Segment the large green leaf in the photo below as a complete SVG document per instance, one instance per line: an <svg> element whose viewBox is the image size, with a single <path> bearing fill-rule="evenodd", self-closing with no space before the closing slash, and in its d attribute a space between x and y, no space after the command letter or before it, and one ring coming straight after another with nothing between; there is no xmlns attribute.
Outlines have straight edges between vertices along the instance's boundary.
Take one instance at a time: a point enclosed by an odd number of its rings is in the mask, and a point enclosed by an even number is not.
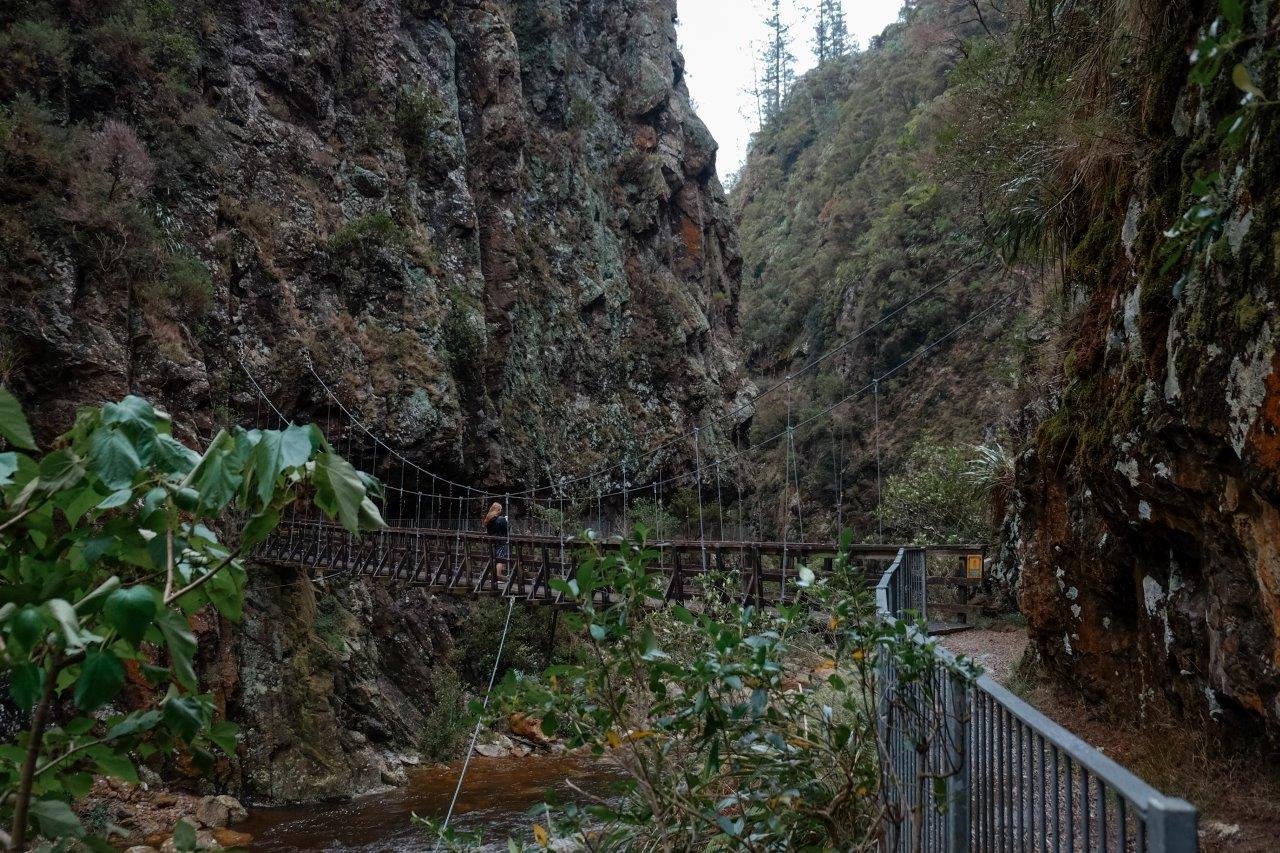
<svg viewBox="0 0 1280 853"><path fill-rule="evenodd" d="M116 753L111 748L103 746L91 750L89 754L103 775L109 776L133 783L138 783L138 774L134 764L127 755Z"/></svg>
<svg viewBox="0 0 1280 853"><path fill-rule="evenodd" d="M317 449L313 444L314 433L310 427L291 425L283 432L281 442L282 460L284 469L294 468L304 465L311 457L313 452Z"/></svg>
<svg viewBox="0 0 1280 853"><path fill-rule="evenodd" d="M198 839L196 831L193 825L185 819L178 821L175 825L172 837L174 848L178 853L189 853L198 849Z"/></svg>
<svg viewBox="0 0 1280 853"><path fill-rule="evenodd" d="M1220 7L1229 24L1235 29L1239 29L1243 26L1244 20L1244 5L1243 0L1221 0Z"/></svg>
<svg viewBox="0 0 1280 853"><path fill-rule="evenodd" d="M106 600L103 611L104 620L123 637L136 646L154 619L157 611L156 593L147 586L135 586L116 590Z"/></svg>
<svg viewBox="0 0 1280 853"><path fill-rule="evenodd" d="M100 429L94 432L90 440L89 467L110 490L115 491L127 488L132 485L133 479L142 466L137 450L129 437L119 430L111 429Z"/></svg>
<svg viewBox="0 0 1280 853"><path fill-rule="evenodd" d="M69 524L73 527L77 526L86 513L97 506L101 501L103 496L93 487L86 484L77 489L73 489L59 495L54 499L63 510Z"/></svg>
<svg viewBox="0 0 1280 853"><path fill-rule="evenodd" d="M21 710L28 711L34 706L40 695L44 682L45 672L27 661L12 669L10 691L14 701Z"/></svg>
<svg viewBox="0 0 1280 853"><path fill-rule="evenodd" d="M45 607L50 616L55 620L62 632L68 649L78 649L82 647L85 641L85 635L80 631L79 619L73 606L64 600L60 599L53 599L46 602Z"/></svg>
<svg viewBox="0 0 1280 853"><path fill-rule="evenodd" d="M1266 95L1254 82L1252 76L1249 70L1243 63L1236 65L1233 70L1232 79L1234 84L1243 91L1261 100L1266 100Z"/></svg>
<svg viewBox="0 0 1280 853"><path fill-rule="evenodd" d="M81 838L85 833L79 819L66 802L58 799L42 799L31 802L30 811L35 818L39 827L40 834L51 840L63 838Z"/></svg>
<svg viewBox="0 0 1280 853"><path fill-rule="evenodd" d="M157 438L152 457L152 463L167 473L172 473L185 475L191 472L200 461L200 455L170 436L161 433Z"/></svg>
<svg viewBox="0 0 1280 853"><path fill-rule="evenodd" d="M265 540L278 525L280 520L280 513L273 509L269 509L252 517L246 525L241 535L242 542L245 547L249 548Z"/></svg>
<svg viewBox="0 0 1280 853"><path fill-rule="evenodd" d="M62 449L46 455L39 465L39 474L43 488L49 491L60 491L75 485L84 477L85 471L82 461L76 453L69 449Z"/></svg>
<svg viewBox="0 0 1280 853"><path fill-rule="evenodd" d="M235 466L236 438L223 429L213 441L191 476L191 482L200 494L202 505L212 510L220 510L234 498L242 482L242 475Z"/></svg>
<svg viewBox="0 0 1280 853"><path fill-rule="evenodd" d="M173 610L161 609L156 622L168 647L175 677L182 686L191 691L198 689L196 674L194 670L193 659L197 646L197 642L188 625L185 617Z"/></svg>
<svg viewBox="0 0 1280 853"><path fill-rule="evenodd" d="M348 462L337 454L325 452L316 458L315 480L317 490L316 503L331 516L336 516L345 528L354 533L359 531L362 505L366 497L366 491L363 482L355 468Z"/></svg>
<svg viewBox="0 0 1280 853"><path fill-rule="evenodd" d="M123 665L111 650L90 649L87 653L75 686L74 698L77 706L86 711L92 711L114 698L123 686L125 675Z"/></svg>
<svg viewBox="0 0 1280 853"><path fill-rule="evenodd" d="M156 413L152 405L146 400L138 396L130 395L119 403L106 403L102 408L102 422L107 425L118 424L147 428L154 428L156 419Z"/></svg>
<svg viewBox="0 0 1280 853"><path fill-rule="evenodd" d="M368 496L361 503L359 519L359 524L361 529L370 530L377 529L386 525L377 506Z"/></svg>
<svg viewBox="0 0 1280 853"><path fill-rule="evenodd" d="M75 607L76 612L81 618L98 612L109 597L121 587L121 582L118 576L112 575L106 579L91 591L76 602Z"/></svg>
<svg viewBox="0 0 1280 853"><path fill-rule="evenodd" d="M75 799L80 799L88 794L94 781L92 774L78 772L62 775L60 779L66 791ZM101 851L102 847L94 846L92 840L86 840L87 846L96 851ZM114 853L115 848L110 848L106 851L101 853Z"/></svg>
<svg viewBox="0 0 1280 853"><path fill-rule="evenodd" d="M44 633L45 621L39 609L31 605L26 605L11 616L10 625L11 636L27 649L32 648Z"/></svg>
<svg viewBox="0 0 1280 853"><path fill-rule="evenodd" d="M150 710L148 711L135 711L114 724L107 732L107 740L114 740L150 730L160 722L163 714L158 710Z"/></svg>
<svg viewBox="0 0 1280 853"><path fill-rule="evenodd" d="M94 508L103 511L118 508L129 503L133 496L133 492L131 488L125 488L118 491L114 492L106 498L100 501Z"/></svg>
<svg viewBox="0 0 1280 853"><path fill-rule="evenodd" d="M282 433L275 431L262 431L253 453L253 473L259 502L263 505L270 503L275 490L278 476L284 469L282 447Z"/></svg>
<svg viewBox="0 0 1280 853"><path fill-rule="evenodd" d="M232 722L224 720L214 724L209 733L209 739L230 756L234 756L236 752L239 732L239 726Z"/></svg>
<svg viewBox="0 0 1280 853"><path fill-rule="evenodd" d="M17 448L27 450L37 450L36 444L29 425L16 398L6 389L0 386L0 437L4 438Z"/></svg>
<svg viewBox="0 0 1280 853"><path fill-rule="evenodd" d="M203 721L201 706L198 700L189 696L171 696L165 700L163 708L163 715L166 725L180 738L185 742L190 743L198 732Z"/></svg>
<svg viewBox="0 0 1280 853"><path fill-rule="evenodd" d="M232 622L238 623L243 615L243 590L245 579L245 572L238 563L232 562L222 569L209 580L203 588L208 597L220 614Z"/></svg>

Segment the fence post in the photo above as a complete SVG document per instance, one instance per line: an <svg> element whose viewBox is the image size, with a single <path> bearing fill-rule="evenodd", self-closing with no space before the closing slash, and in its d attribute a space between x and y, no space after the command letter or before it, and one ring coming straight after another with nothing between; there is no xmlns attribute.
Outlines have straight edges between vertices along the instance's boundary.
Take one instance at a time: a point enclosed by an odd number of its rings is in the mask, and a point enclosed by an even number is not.
<svg viewBox="0 0 1280 853"><path fill-rule="evenodd" d="M955 675L948 673L946 677L950 688L951 698L946 725L949 748L954 750L954 771L948 780L949 800L947 807L947 849L951 853L969 853L971 837L970 816L970 747L968 735L970 711L970 689L968 684Z"/></svg>
<svg viewBox="0 0 1280 853"><path fill-rule="evenodd" d="M928 625L927 574L927 561L925 552L922 548L914 553L915 561L919 575L920 617L926 626Z"/></svg>
<svg viewBox="0 0 1280 853"><path fill-rule="evenodd" d="M1152 853L1194 853L1198 850L1197 809L1185 800L1154 795L1149 802L1147 819L1148 831L1148 850Z"/></svg>

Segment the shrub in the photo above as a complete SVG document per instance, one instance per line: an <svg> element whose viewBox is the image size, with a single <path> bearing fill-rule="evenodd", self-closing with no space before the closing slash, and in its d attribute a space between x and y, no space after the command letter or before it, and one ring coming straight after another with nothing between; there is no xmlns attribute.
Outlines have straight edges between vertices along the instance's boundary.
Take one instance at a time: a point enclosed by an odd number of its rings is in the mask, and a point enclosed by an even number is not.
<svg viewBox="0 0 1280 853"><path fill-rule="evenodd" d="M197 315L206 314L212 306L213 284L209 269L200 259L188 254L178 254L170 258L169 265L167 291L175 303L188 308Z"/></svg>
<svg viewBox="0 0 1280 853"><path fill-rule="evenodd" d="M327 246L330 256L340 256L373 248L397 246L405 243L405 234L390 213L385 211L377 211L349 221L342 226L330 236Z"/></svg>
<svg viewBox="0 0 1280 853"><path fill-rule="evenodd" d="M485 690L492 674L502 636L507 610L507 603L496 599L480 599L466 603L465 630L457 632L454 645L447 656L450 666L465 683L475 690ZM511 670L526 672L536 671L546 663L546 652L553 614L550 610L518 607L513 613L499 668L499 675Z"/></svg>
<svg viewBox="0 0 1280 853"><path fill-rule="evenodd" d="M455 372L468 376L474 373L477 362L484 353L484 340L476 325L483 322L479 317L479 310L470 306L470 299L461 295L455 291L452 295L451 303L441 327L442 341L446 356Z"/></svg>
<svg viewBox="0 0 1280 853"><path fill-rule="evenodd" d="M444 666L437 666L431 672L431 684L433 705L424 722L419 747L423 754L435 761L446 761L455 757L469 725L466 713L466 696L462 682L453 670Z"/></svg>
<svg viewBox="0 0 1280 853"><path fill-rule="evenodd" d="M931 779L901 778L883 756L879 722L881 712L910 720L922 752L938 748L944 723L919 710L941 700L932 692L945 670L970 677L975 669L966 663L944 664L931 646L909 635L904 624L880 621L866 580L841 556L831 577L820 582L807 567L799 573L806 597L793 606L768 614L730 605L719 620L679 608L655 611L651 602L661 599L662 574L648 571L657 555L640 538L616 551L586 553L575 580L551 583L579 608L563 618L585 650L584 663L550 667L541 678L511 677L497 695L495 714L534 713L546 734L559 734L570 748L584 747L599 757L607 753L628 779L620 800L595 799L590 807L534 811L536 846L545 848L591 839L591 849L878 849L906 818L917 828L927 816L916 810L898 811L881 792L905 784L933 784ZM895 691L879 691L876 673L888 656L896 666ZM428 824L450 848L473 843ZM600 607L595 596L601 588L611 589L611 604ZM808 627L819 614L828 628L820 634ZM811 679L808 689L794 689L797 682Z"/></svg>
<svg viewBox="0 0 1280 853"><path fill-rule="evenodd" d="M975 476L975 462L965 448L923 440L914 446L901 473L891 476L885 481L879 515L887 537L893 541L927 541L934 544L984 542L992 535L987 519L987 494Z"/></svg>
<svg viewBox="0 0 1280 853"><path fill-rule="evenodd" d="M632 500L628 512L628 518L631 523L644 526L652 536L663 538L670 538L678 532L679 521L666 506L659 504L655 499L648 497L643 497Z"/></svg>
<svg viewBox="0 0 1280 853"><path fill-rule="evenodd" d="M373 483L336 455L317 428L291 426L283 431L221 431L201 455L174 439L169 418L138 397L79 412L73 427L43 457L15 398L0 388L0 436L12 449L0 454L0 585L5 591L0 616L4 655L1 667L13 701L28 718L27 730L0 748L0 784L9 792L0 807L14 849L24 849L32 828L63 850L87 832L69 804L86 796L93 773L138 782L134 756L183 751L197 768L211 768L215 749L235 753L238 729L228 721L214 723L214 698L202 692L195 666L199 645L188 624L192 613L207 607L233 622L241 619L245 573L240 557L267 537L303 486L314 486L317 505L353 532L382 523L367 494ZM150 687L138 707L124 714L117 704L126 683L126 666ZM231 534L224 543L214 529Z"/></svg>
<svg viewBox="0 0 1280 853"><path fill-rule="evenodd" d="M430 169L447 171L453 159L452 153L441 136L447 132L447 124L451 121L449 108L439 96L427 91L402 89L397 100L395 116L397 133L404 151L406 162L412 172Z"/></svg>
<svg viewBox="0 0 1280 853"><path fill-rule="evenodd" d="M10 97L21 90L41 98L52 96L63 85L70 68L71 49L69 37L65 29L44 20L23 20L15 22L7 31L0 32L0 97Z"/></svg>

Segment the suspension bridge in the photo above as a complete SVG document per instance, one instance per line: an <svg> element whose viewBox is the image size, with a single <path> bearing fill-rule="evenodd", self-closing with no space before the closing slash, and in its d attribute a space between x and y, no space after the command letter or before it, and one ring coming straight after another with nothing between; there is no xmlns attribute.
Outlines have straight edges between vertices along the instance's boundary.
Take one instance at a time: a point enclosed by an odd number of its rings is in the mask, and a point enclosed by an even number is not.
<svg viewBox="0 0 1280 853"><path fill-rule="evenodd" d="M588 540L531 534L492 536L465 530L393 526L357 537L334 523L308 518L288 518L251 556L256 563L330 575L345 575L400 582L435 593L516 599L531 604L566 606L563 593L552 588L552 580L574 580L584 559L621 548L621 537ZM840 547L838 543L670 540L646 543L656 558L647 568L663 577L664 601L688 604L707 593L760 608L781 606L796 600L800 566L829 574ZM871 586L900 551L900 546L855 544L846 550L852 562L861 567ZM931 555L965 557L980 553L980 546L937 546L926 549ZM607 588L597 594L599 604L608 606L611 596ZM916 609L925 610L923 594Z"/></svg>
<svg viewBox="0 0 1280 853"><path fill-rule="evenodd" d="M685 603L701 594L709 578L731 576L740 586L735 595L744 603L771 606L794 600L799 566L830 568L845 524L845 434L833 422L868 397L874 417L876 503L882 494L880 434L883 386L946 343L1014 302L1020 291L1012 289L822 410L797 416L793 399L795 386L829 360L900 317L951 282L991 261L989 253L925 288L855 334L737 405L685 430L659 436L653 444L594 471L551 477L548 483L498 491L459 482L424 467L384 440L338 395L307 356L301 382L318 389L322 398L308 406L336 449L356 465L382 479L379 509L389 525L383 530L355 537L311 510L290 508L273 536L253 553L256 561L326 575L348 574L403 582L439 593L512 597L532 603L563 603L549 582L574 577L580 558L581 533L599 550L615 549L638 523L646 525L657 558L654 570L665 575L665 599ZM805 523L806 501L797 436L808 430L810 443L823 428L830 434L832 468L823 490L834 496L834 511L822 526ZM781 452L782 484L776 501L757 501L755 518L748 517L743 482L771 447ZM736 428L765 398L786 398L786 427L747 446ZM240 363L253 394L254 426L280 428L292 422L245 363ZM895 544L854 545L852 553L873 584L901 548ZM476 522L494 501L502 506L505 532L495 537ZM964 555L982 565L981 545L928 547L934 556ZM663 461L682 445L694 463L670 471ZM679 519L669 511L675 495L697 502L690 515ZM243 402L229 402L228 409L244 411ZM770 502L776 511L759 513Z"/></svg>
<svg viewBox="0 0 1280 853"><path fill-rule="evenodd" d="M837 497L834 517L821 532L805 524L797 430L827 427L836 446L835 418L844 407L869 396L873 417L877 504L882 491L880 437L883 384L923 360L945 343L1014 301L1017 290L998 298L826 408L798 419L791 403L796 380L988 259L984 257L920 292L850 338L731 410L596 471L553 478L549 483L499 492L454 481L419 465L374 433L306 360L310 381L322 392L323 430L347 459L382 476L384 528L355 536L308 507L289 510L272 536L253 552L251 560L327 578L346 577L404 584L436 594L505 599L508 627L514 605L569 606L554 580L572 581L591 555L621 548L625 533L640 522L650 529L653 571L662 575L663 602L687 604L712 596L762 608L789 604L802 592L800 568L828 574L841 546L836 540L844 522L843 446L834 447L831 489ZM881 846L893 851L1139 851L1189 853L1198 849L1197 812L1183 800L1165 796L991 680L958 677L949 654L918 628L909 629L938 664L937 674L925 681L902 682L891 659L880 665L878 716L882 796L896 822ZM927 626L931 608L948 609L930 594L937 584L960 590L982 582L982 546L855 544L848 549L852 561L876 589L881 618ZM776 536L762 536L760 522L746 517L741 479L759 453L770 446L782 449L784 474ZM764 398L786 394L786 428L749 446L724 441L726 426ZM243 363L256 400L256 426L280 428L291 421ZM694 465L665 474L658 455L687 441ZM676 520L664 510L677 488L694 495L695 515ZM501 505L505 523L498 534L476 524L493 501ZM929 569L950 558L970 567L958 577L931 578ZM461 790L472 753L469 749L454 794ZM610 604L610 590L596 592L597 604Z"/></svg>

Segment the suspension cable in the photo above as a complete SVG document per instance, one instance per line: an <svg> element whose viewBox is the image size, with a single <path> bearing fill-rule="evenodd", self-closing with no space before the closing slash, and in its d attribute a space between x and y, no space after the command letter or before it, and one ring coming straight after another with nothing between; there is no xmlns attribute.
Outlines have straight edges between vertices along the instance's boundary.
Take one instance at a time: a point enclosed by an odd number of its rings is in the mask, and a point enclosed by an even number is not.
<svg viewBox="0 0 1280 853"><path fill-rule="evenodd" d="M801 543L806 541L804 523L804 510L798 460L798 455L795 448L795 429L793 428L789 435L791 464L794 472L794 482L796 493L797 521L799 534Z"/></svg>
<svg viewBox="0 0 1280 853"><path fill-rule="evenodd" d="M924 346L870 383L823 410L789 426L787 430L732 454L735 458L744 455L830 413L834 408L859 396L869 390L878 391L878 384L891 377L931 351L969 325L1009 301L1019 293L1015 290L981 311L976 312L949 332ZM376 445L380 444L390 454L436 482L472 494L484 494L480 490L442 477L408 460L372 433L333 393L332 389L320 378L308 356L305 364L331 400L347 417L354 427L359 427ZM924 298L957 276L975 267L985 257L941 281L904 303L836 348L805 365L802 371L823 361ZM762 392L729 414L740 412L782 386L787 387L789 393L796 374L792 372L787 378ZM287 420L262 389L242 361L240 367L255 387L261 400L267 402L283 419ZM656 478L654 484L656 506L661 507L661 491L664 484L684 479L682 475ZM645 452L651 458L667 447L677 443L675 438ZM354 428L348 432L348 458L355 443ZM581 481L590 475L563 480L564 485ZM520 494L536 494L539 488L524 490ZM601 497L613 497L618 492L609 492Z"/></svg>
<svg viewBox="0 0 1280 853"><path fill-rule="evenodd" d="M918 360L924 357L969 326L1011 301L1019 293L1015 290L973 314L944 334L920 347L908 357L839 400L793 425L797 430L824 418L838 408L874 390L876 383L882 383L892 378ZM788 436L785 429L733 453L734 458L743 457ZM654 487L668 484L682 478L687 474L681 473L654 482Z"/></svg>
<svg viewBox="0 0 1280 853"><path fill-rule="evenodd" d="M628 492L629 484L627 478L627 474L626 457L624 456L621 466L622 476L622 500L621 523L621 536L624 538L629 538L631 532L628 528Z"/></svg>
<svg viewBox="0 0 1280 853"><path fill-rule="evenodd" d="M464 783L469 765L476 746L480 730L483 725L483 713L487 711L492 691L500 665L508 633L510 628L515 601L515 597L509 597L506 618L493 668L483 702L481 719L477 721L446 815L441 827L441 835L447 830ZM433 849L438 851L440 844L439 836Z"/></svg>
<svg viewBox="0 0 1280 853"><path fill-rule="evenodd" d="M875 449L876 465L877 534L879 539L883 539L883 505L882 482L882 466L880 436L880 382L878 378L873 382L874 396L874 428L873 433Z"/></svg>
<svg viewBox="0 0 1280 853"><path fill-rule="evenodd" d="M759 392L734 409L707 419L701 426L705 428L711 424L731 418L749 409L784 386L789 388L791 379L824 362L847 349L873 331L930 296L955 279L970 272L994 256L994 250L988 250L979 257L961 269L956 270L893 309L837 346L816 357L783 380ZM306 358L306 367L325 391L372 440L405 463L419 468L376 436L346 408L315 370L309 354ZM448 484L474 494L483 494L482 490L449 480L426 469L420 470L439 482ZM615 463L605 468L578 476L567 481L566 485L590 480L608 473L619 466ZM679 437L673 437L645 451L643 456L652 458L662 450L677 443ZM532 495L549 487L530 487L519 493ZM640 435L650 435L657 430L650 430Z"/></svg>
<svg viewBox="0 0 1280 853"><path fill-rule="evenodd" d="M790 474L791 458L794 451L794 443L792 439L794 430L793 423L791 383L792 375L787 375L788 387L786 429L787 440L784 457L783 522L782 526L783 548L781 567L781 578L780 601L786 602L786 589L790 519Z"/></svg>
<svg viewBox="0 0 1280 853"><path fill-rule="evenodd" d="M707 569L705 526L702 489L703 483L701 453L700 446L701 442L699 429L695 427L693 431L696 467L695 489L697 493L697 499L699 530L699 536L701 555L701 569L705 573Z"/></svg>

